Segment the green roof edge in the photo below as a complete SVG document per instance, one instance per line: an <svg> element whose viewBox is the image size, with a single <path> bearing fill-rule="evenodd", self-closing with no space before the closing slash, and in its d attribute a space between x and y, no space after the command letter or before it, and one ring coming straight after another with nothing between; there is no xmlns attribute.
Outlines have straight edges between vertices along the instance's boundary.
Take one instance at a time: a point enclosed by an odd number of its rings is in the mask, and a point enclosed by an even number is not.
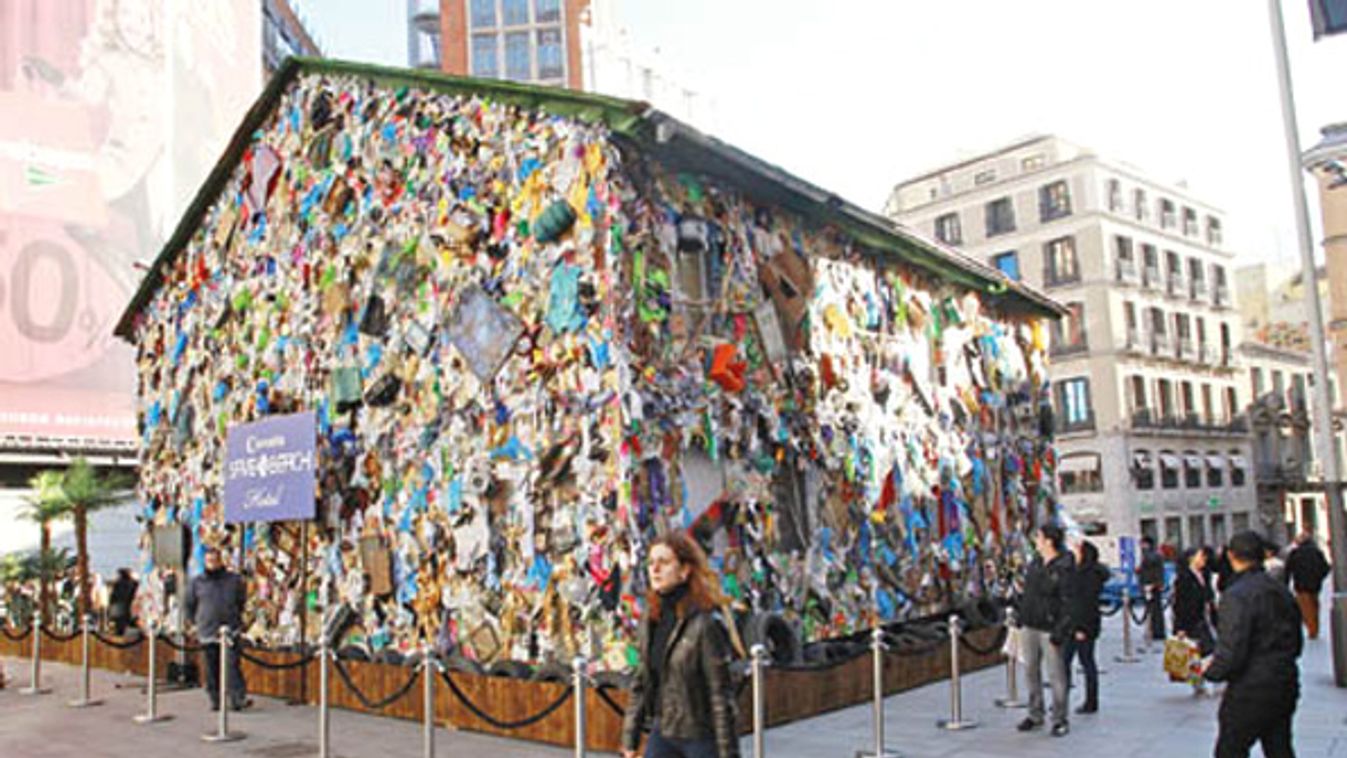
<svg viewBox="0 0 1347 758"><path fill-rule="evenodd" d="M218 197L233 170L252 141L253 134L273 112L283 93L303 72L355 75L389 86L422 86L436 91L480 96L592 122L601 120L612 132L648 149L672 140L689 143L691 149L705 151L773 184L782 191L800 199L792 208L821 222L835 224L867 247L897 256L909 264L984 293L1004 293L1032 313L1054 318L1064 314L1065 309L1047 296L1019 282L1008 281L991 267L917 236L888 219L854 205L774 165L708 135L641 102L571 90L496 80L477 79L434 72L320 58L292 57L283 62L247 113L138 287L115 327L114 334L130 342L133 320L163 280L163 271L189 242L208 208Z"/></svg>

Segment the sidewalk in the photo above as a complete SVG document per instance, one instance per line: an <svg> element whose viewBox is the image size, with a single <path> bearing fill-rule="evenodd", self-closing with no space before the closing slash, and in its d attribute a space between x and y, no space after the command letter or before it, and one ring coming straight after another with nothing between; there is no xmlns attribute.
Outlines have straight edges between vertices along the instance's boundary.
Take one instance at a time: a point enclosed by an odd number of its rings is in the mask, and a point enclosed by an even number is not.
<svg viewBox="0 0 1347 758"><path fill-rule="evenodd" d="M1070 736L1054 739L1042 731L1021 735L1013 727L1025 712L997 709L992 702L1004 693L1004 670L996 667L964 678L964 714L981 724L970 731L947 733L936 728L936 720L949 714L947 682L888 697L885 706L888 747L910 758L1020 756L1181 757L1210 755L1216 732L1216 698L1194 699L1188 686L1167 683L1157 653L1142 654L1143 663L1119 664L1112 659L1121 650L1119 617L1109 620L1100 648L1102 712L1089 716L1072 715ZM103 706L76 711L64 705L77 694L78 668L44 662L44 683L54 691L41 697L22 697L16 690L27 683L28 669L23 660L5 659L5 665L16 685L0 692L0 754L22 758L86 758L91 755L134 758L181 758L185 755L296 758L316 754L317 710L260 697L252 711L231 715L230 727L247 735L243 741L215 746L200 741L200 734L215 731L217 720L206 709L206 696L199 691L161 693L160 712L176 715L175 720L150 726L134 725L131 716L145 709L138 679L95 670L93 694L106 700ZM1295 746L1300 757L1347 756L1347 691L1334 688L1328 640L1308 641L1302 662L1302 695L1295 722ZM871 743L870 706L854 707L767 731L767 754L773 758L849 757ZM332 714L332 754L345 757L422 755L420 724L336 710ZM438 755L502 758L572 756L571 750L443 729L437 732ZM751 742L741 741L745 757L751 754Z"/></svg>

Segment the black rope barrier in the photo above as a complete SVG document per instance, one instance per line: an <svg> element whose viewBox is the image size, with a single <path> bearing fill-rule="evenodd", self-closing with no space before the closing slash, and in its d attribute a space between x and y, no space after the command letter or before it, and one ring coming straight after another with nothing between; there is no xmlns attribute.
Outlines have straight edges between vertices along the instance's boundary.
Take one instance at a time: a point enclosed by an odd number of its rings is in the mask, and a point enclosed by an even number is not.
<svg viewBox="0 0 1347 758"><path fill-rule="evenodd" d="M407 682L399 688L385 697L377 701L371 701L357 686L345 668L340 659L333 659L333 667L341 680L363 706L371 710L381 710L385 708L404 697L410 692L419 676L419 672L416 668L412 668Z"/></svg>
<svg viewBox="0 0 1347 758"><path fill-rule="evenodd" d="M924 644L910 647L899 645L892 645L890 654L900 657L913 657L925 655L941 648L945 643L946 637L942 637L930 641Z"/></svg>
<svg viewBox="0 0 1347 758"><path fill-rule="evenodd" d="M181 644L174 642L171 636L165 635L159 638L172 649L180 652L189 653L195 653L203 650L204 646L198 643L194 644Z"/></svg>
<svg viewBox="0 0 1347 758"><path fill-rule="evenodd" d="M1149 605L1143 605L1141 615L1138 617L1134 606L1128 609L1128 615L1135 624L1139 626L1144 624L1147 620L1149 616Z"/></svg>
<svg viewBox="0 0 1347 758"><path fill-rule="evenodd" d="M25 627L19 632L12 631L8 625L0 625L0 631L4 636L12 641L21 642L27 639L30 635L32 630L31 626Z"/></svg>
<svg viewBox="0 0 1347 758"><path fill-rule="evenodd" d="M514 730L530 726L539 722L546 718L563 705L573 695L573 688L567 687L557 699L533 716L515 721L504 721L496 718L485 712L470 700L457 684L447 671L441 671L440 675L457 699L471 712L480 719L495 728L503 730Z"/></svg>
<svg viewBox="0 0 1347 758"><path fill-rule="evenodd" d="M1106 617L1111 617L1115 615L1123 608L1123 604L1120 602L1107 609L1100 607L1100 615Z"/></svg>
<svg viewBox="0 0 1347 758"><path fill-rule="evenodd" d="M610 684L605 684L594 688L598 696L613 713L619 717L625 717L625 710L608 694L608 690L614 690L619 689L615 686Z"/></svg>
<svg viewBox="0 0 1347 758"><path fill-rule="evenodd" d="M1006 641L1008 634L1008 628L1004 625L999 628L998 633L987 647L981 647L972 643L967 635L961 635L958 640L963 647L977 655L983 656L990 655L999 651Z"/></svg>
<svg viewBox="0 0 1347 758"><path fill-rule="evenodd" d="M297 669L306 666L317 657L312 653L304 653L301 658L281 663L272 662L248 652L250 648L240 646L239 651L240 657L264 669L276 671ZM255 648L259 650L267 650L264 648Z"/></svg>
<svg viewBox="0 0 1347 758"><path fill-rule="evenodd" d="M42 634L53 641L62 643L70 641L79 636L79 631L74 631L66 635L63 635L47 627L41 627Z"/></svg>
<svg viewBox="0 0 1347 758"><path fill-rule="evenodd" d="M860 649L843 657L821 662L797 664L772 664L771 668L793 672L822 672L845 665L870 654L870 650Z"/></svg>
<svg viewBox="0 0 1347 758"><path fill-rule="evenodd" d="M121 650L132 649L142 644L147 640L143 635L121 640L106 636L96 629L92 631L92 636L100 643L112 648Z"/></svg>

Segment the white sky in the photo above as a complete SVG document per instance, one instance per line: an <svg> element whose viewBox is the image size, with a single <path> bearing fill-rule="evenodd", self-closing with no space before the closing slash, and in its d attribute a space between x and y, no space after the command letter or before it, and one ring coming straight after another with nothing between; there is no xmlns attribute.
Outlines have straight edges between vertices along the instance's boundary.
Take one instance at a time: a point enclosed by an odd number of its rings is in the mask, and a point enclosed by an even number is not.
<svg viewBox="0 0 1347 758"><path fill-rule="evenodd" d="M1188 180L1191 192L1229 213L1227 238L1242 260L1296 260L1296 245L1266 0L653 0L622 0L624 19L636 41L653 48L686 83L717 102L717 136L870 209L880 210L891 186L902 179L1033 133L1054 133L1114 158L1133 163L1160 181ZM1283 0L1303 149L1315 144L1321 126L1347 117L1347 35L1311 42L1307 0ZM331 56L406 65L404 0L311 0L301 4Z"/></svg>

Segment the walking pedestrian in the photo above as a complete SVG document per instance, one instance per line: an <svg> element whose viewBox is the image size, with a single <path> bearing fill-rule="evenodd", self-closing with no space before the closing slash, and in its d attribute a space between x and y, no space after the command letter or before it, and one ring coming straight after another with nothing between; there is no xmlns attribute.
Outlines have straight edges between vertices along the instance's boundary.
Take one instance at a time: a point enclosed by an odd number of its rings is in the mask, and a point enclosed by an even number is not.
<svg viewBox="0 0 1347 758"><path fill-rule="evenodd" d="M1264 570L1268 575L1285 585L1289 584L1289 578L1286 569L1285 563L1281 557L1280 547L1273 541L1269 539L1264 539L1263 548L1263 563Z"/></svg>
<svg viewBox="0 0 1347 758"><path fill-rule="evenodd" d="M1203 548L1192 547L1185 550L1182 556L1182 569L1176 574L1173 613L1173 628L1176 635L1181 635L1197 644L1200 656L1205 657L1211 655L1216 645L1210 619L1210 609L1214 597L1206 569L1208 552ZM1206 686L1203 679L1199 678L1194 682L1194 696L1206 695Z"/></svg>
<svg viewBox="0 0 1347 758"><path fill-rule="evenodd" d="M1295 547L1290 554L1286 563L1286 570L1291 579L1295 595L1309 639L1314 640L1318 638L1320 609L1319 596L1325 579L1330 572L1330 566L1323 553L1317 545L1311 533L1305 531L1298 536Z"/></svg>
<svg viewBox="0 0 1347 758"><path fill-rule="evenodd" d="M228 675L227 687L231 710L244 710L253 704L246 694L246 684L241 669L237 643L229 648L226 672L220 672L220 626L225 625L236 635L241 628L242 614L246 600L246 587L243 579L224 565L222 553L218 547L210 546L204 551L205 572L193 578L188 588L186 611L195 623L197 638L202 645L207 674L205 684L212 711L219 710L219 684L221 675Z"/></svg>
<svg viewBox="0 0 1347 758"><path fill-rule="evenodd" d="M650 727L644 758L739 758L735 697L729 674L731 648L724 622L715 611L722 601L718 583L701 548L684 532L674 532L656 538L648 553L649 594L638 641L641 657L624 720L621 742L623 758L636 758L643 724Z"/></svg>
<svg viewBox="0 0 1347 758"><path fill-rule="evenodd" d="M1138 570L1138 579L1145 596L1145 607L1146 615L1149 620L1150 640L1154 643L1163 643L1166 636L1165 629L1163 603L1163 595L1165 587L1164 557L1156 550L1154 538L1147 535L1142 537L1142 560Z"/></svg>
<svg viewBox="0 0 1347 758"><path fill-rule="evenodd" d="M1069 575L1068 593L1069 603L1068 613L1072 628L1071 636L1066 643L1065 664L1068 682L1070 682L1073 661L1078 655L1085 674L1085 699L1076 711L1079 715L1098 712L1099 679L1095 655L1095 644L1101 630L1100 594L1109 577L1108 569L1099 563L1099 551L1089 540L1083 539L1074 546L1075 567Z"/></svg>
<svg viewBox="0 0 1347 758"><path fill-rule="evenodd" d="M1065 550L1063 530L1055 524L1047 524L1038 528L1034 535L1034 543L1038 554L1028 567L1018 608L1021 625L1021 642L1029 689L1028 715L1018 726L1019 731L1030 731L1043 725L1045 714L1043 679L1045 661L1052 694L1051 716L1053 736L1064 736L1069 733L1067 709L1067 676L1064 646L1071 636L1072 625L1067 595L1073 564L1072 555Z"/></svg>
<svg viewBox="0 0 1347 758"><path fill-rule="evenodd" d="M1297 659L1302 651L1301 623L1295 601L1284 584L1268 575L1262 568L1263 540L1255 532L1245 531L1232 536L1227 550L1234 572L1220 601L1220 622L1214 654L1202 664L1202 674L1210 681L1227 683L1219 711L1219 733L1215 749L1215 758L1237 758L1249 755L1252 744L1259 741L1267 758L1293 758L1292 721L1299 694Z"/></svg>
<svg viewBox="0 0 1347 758"><path fill-rule="evenodd" d="M138 582L133 578L129 569L120 567L118 574L109 594L108 613L109 620L116 635L121 636L125 634L127 628L132 624L133 616L132 607L138 587Z"/></svg>

